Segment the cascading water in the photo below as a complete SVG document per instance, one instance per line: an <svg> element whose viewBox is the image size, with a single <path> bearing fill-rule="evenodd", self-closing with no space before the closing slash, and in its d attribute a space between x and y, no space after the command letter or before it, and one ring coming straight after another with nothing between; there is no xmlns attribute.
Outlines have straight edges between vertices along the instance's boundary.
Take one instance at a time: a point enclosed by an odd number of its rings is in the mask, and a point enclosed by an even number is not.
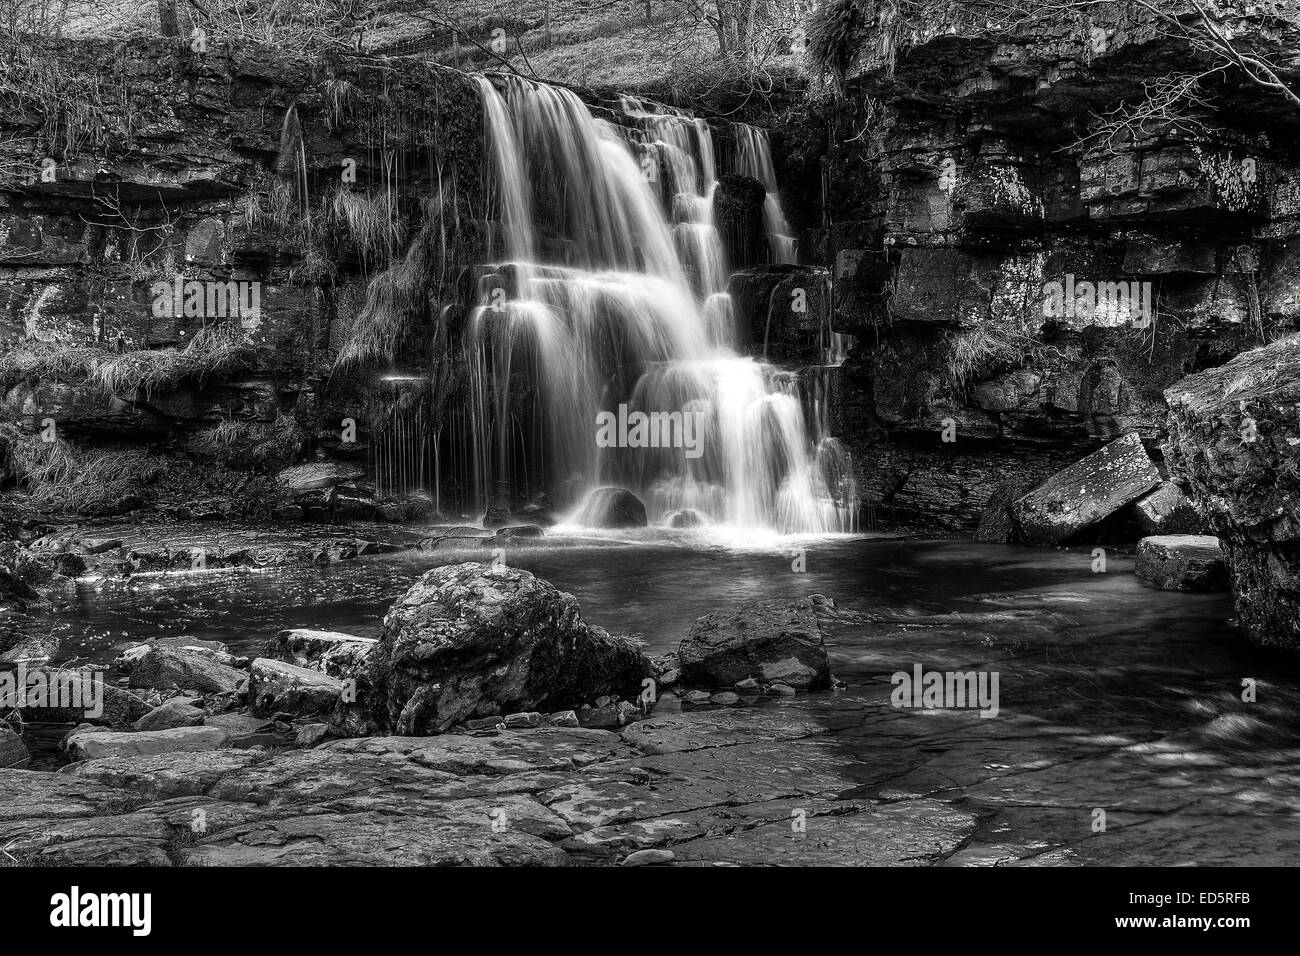
<svg viewBox="0 0 1300 956"><path fill-rule="evenodd" d="M757 180L763 185L766 191L763 214L772 263L791 264L797 261L797 244L782 208L767 130L737 122L737 172Z"/></svg>
<svg viewBox="0 0 1300 956"><path fill-rule="evenodd" d="M841 449L808 424L797 376L738 355L727 284L728 274L711 213L716 173L710 129L703 121L629 99L622 103L628 126L597 119L573 92L513 77L479 78L505 259L480 276L478 298L465 330L474 490L482 507L544 487L556 488L557 503L575 510L597 486L626 487L644 498L650 523L664 523L676 512L691 509L705 520L742 529L806 532L852 531L857 500ZM698 421L698 455L683 447L645 447L633 438L605 448L596 440L598 417L639 411Z"/></svg>

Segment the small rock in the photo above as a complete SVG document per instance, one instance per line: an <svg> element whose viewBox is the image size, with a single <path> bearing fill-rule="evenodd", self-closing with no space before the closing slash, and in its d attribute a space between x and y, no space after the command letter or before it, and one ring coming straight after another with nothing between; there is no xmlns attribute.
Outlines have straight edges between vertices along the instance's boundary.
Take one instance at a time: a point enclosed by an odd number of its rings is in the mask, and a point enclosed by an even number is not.
<svg viewBox="0 0 1300 956"><path fill-rule="evenodd" d="M709 700L712 704L721 705L731 705L739 702L739 697L736 693L728 691L712 694Z"/></svg>
<svg viewBox="0 0 1300 956"><path fill-rule="evenodd" d="M748 677L736 682L735 687L739 692L749 692L756 693L760 691L761 687L758 681L752 677Z"/></svg>
<svg viewBox="0 0 1300 956"><path fill-rule="evenodd" d="M660 686L666 687L671 686L679 682L681 678L681 671L677 668L670 668L659 675L658 680Z"/></svg>
<svg viewBox="0 0 1300 956"><path fill-rule="evenodd" d="M627 701L621 701L616 703L603 706L598 706L582 712L580 716L580 723L582 727L601 729L615 729L640 718L640 710Z"/></svg>
<svg viewBox="0 0 1300 956"><path fill-rule="evenodd" d="M141 731L163 730L179 727L196 726L204 722L205 714L203 710L193 705L188 699L176 698L148 712L134 723L134 730Z"/></svg>
<svg viewBox="0 0 1300 956"><path fill-rule="evenodd" d="M272 722L265 718L237 712L229 712L206 716L204 722L206 726L215 726L225 729L235 736L244 736L263 732L272 726Z"/></svg>
<svg viewBox="0 0 1300 956"><path fill-rule="evenodd" d="M551 725L559 727L576 727L580 726L577 714L572 710L564 710L549 715L548 719Z"/></svg>
<svg viewBox="0 0 1300 956"><path fill-rule="evenodd" d="M778 696L789 697L796 696L797 692L796 689L783 682L774 682L767 687L768 693Z"/></svg>
<svg viewBox="0 0 1300 956"><path fill-rule="evenodd" d="M533 728L541 726L543 718L541 714L537 712L524 712L506 715L504 719L504 723L507 729L512 729Z"/></svg>
<svg viewBox="0 0 1300 956"><path fill-rule="evenodd" d="M473 718L466 721L466 727L473 731L492 729L502 725L504 719L499 715L495 715L481 718Z"/></svg>
<svg viewBox="0 0 1300 956"><path fill-rule="evenodd" d="M298 747L305 748L315 747L329 736L330 728L326 723L309 723L299 727L297 733L295 742Z"/></svg>
<svg viewBox="0 0 1300 956"><path fill-rule="evenodd" d="M677 650L684 677L691 683L709 686L729 686L754 675L765 681L781 680L791 685L813 690L829 686L831 678L828 659L816 613L825 606L807 597L797 600L776 600L752 602L731 610L715 612L697 619Z"/></svg>
<svg viewBox="0 0 1300 956"><path fill-rule="evenodd" d="M691 690L686 693L684 700L688 703L695 705L708 703L712 697L708 692L697 690Z"/></svg>

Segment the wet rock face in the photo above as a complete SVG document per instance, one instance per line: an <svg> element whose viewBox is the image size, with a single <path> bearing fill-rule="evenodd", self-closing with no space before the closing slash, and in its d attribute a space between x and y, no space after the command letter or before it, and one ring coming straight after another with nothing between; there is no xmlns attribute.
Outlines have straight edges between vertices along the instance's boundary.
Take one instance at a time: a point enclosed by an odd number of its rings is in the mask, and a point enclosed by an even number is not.
<svg viewBox="0 0 1300 956"><path fill-rule="evenodd" d="M713 214L715 224L729 263L733 269L746 267L764 261L766 241L763 228L763 207L766 191L762 183L750 177L735 173L724 173L719 178L713 197Z"/></svg>
<svg viewBox="0 0 1300 956"><path fill-rule="evenodd" d="M764 682L781 681L791 687L809 690L823 689L831 685L829 663L816 613L818 605L812 597L795 601L771 601L751 603L735 610L717 612L699 618L677 650L682 676L689 683L729 687L750 677Z"/></svg>
<svg viewBox="0 0 1300 956"><path fill-rule="evenodd" d="M1254 642L1300 651L1300 336L1293 336L1243 354L1221 367L1186 378L1166 392L1170 408L1166 460L1212 526L1226 552L1240 623Z"/></svg>
<svg viewBox="0 0 1300 956"><path fill-rule="evenodd" d="M582 622L575 598L522 570L468 563L432 569L395 602L385 618L383 634L372 656L369 697L377 721L404 734L439 733L468 718L529 711L553 711L604 696L625 697L638 695L642 679L652 674L650 663L631 641Z"/></svg>

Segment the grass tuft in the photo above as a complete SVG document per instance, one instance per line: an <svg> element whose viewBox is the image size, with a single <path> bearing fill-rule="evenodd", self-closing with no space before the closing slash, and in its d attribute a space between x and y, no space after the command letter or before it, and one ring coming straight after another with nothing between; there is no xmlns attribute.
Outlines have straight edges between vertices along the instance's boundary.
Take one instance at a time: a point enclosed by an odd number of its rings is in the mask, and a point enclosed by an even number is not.
<svg viewBox="0 0 1300 956"><path fill-rule="evenodd" d="M209 377L227 375L251 364L253 348L240 331L225 327L209 326L200 330L188 344L182 348L170 347L154 350L138 350L109 357L95 364L90 379L112 394L126 394L138 392L148 395L169 389L188 381L201 382Z"/></svg>

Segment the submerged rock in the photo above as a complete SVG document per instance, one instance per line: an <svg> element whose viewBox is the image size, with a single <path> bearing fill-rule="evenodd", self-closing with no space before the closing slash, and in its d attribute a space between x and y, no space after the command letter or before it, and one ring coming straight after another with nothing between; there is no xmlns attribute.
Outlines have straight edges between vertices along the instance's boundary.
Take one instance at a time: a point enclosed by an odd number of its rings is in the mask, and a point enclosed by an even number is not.
<svg viewBox="0 0 1300 956"><path fill-rule="evenodd" d="M641 681L652 669L636 643L582 622L575 598L523 570L466 563L432 569L395 602L385 618L383 634L372 658L371 683L377 720L406 734L439 733L469 718L528 711L551 711L605 694L639 693Z"/></svg>
<svg viewBox="0 0 1300 956"><path fill-rule="evenodd" d="M1023 541L1031 545L1048 546L1060 544L1084 529L1118 511L1158 485L1162 478L1145 450L1140 435L1133 432L1114 441L1058 473L1035 489L1012 503L1011 509Z"/></svg>
<svg viewBox="0 0 1300 956"><path fill-rule="evenodd" d="M750 677L763 681L782 681L792 687L815 690L831 686L831 673L816 610L820 605L813 597L794 601L784 600L754 602L733 610L717 612L698 618L677 651L683 677L687 682L729 687Z"/></svg>
<svg viewBox="0 0 1300 956"><path fill-rule="evenodd" d="M648 523L645 505L637 495L626 489L614 487L602 487L593 491L587 499L576 519L577 523L588 527L610 529L646 527Z"/></svg>
<svg viewBox="0 0 1300 956"><path fill-rule="evenodd" d="M1300 651L1300 335L1294 335L1246 353L1219 367L1190 376L1164 392L1169 405L1169 436L1164 455L1172 473L1185 485L1224 548L1234 593L1238 619L1251 641Z"/></svg>
<svg viewBox="0 0 1300 956"><path fill-rule="evenodd" d="M1200 591L1225 590L1228 586L1228 577L1223 555L1218 538L1204 535L1163 535L1143 538L1138 545L1135 570L1138 576L1165 590Z"/></svg>

